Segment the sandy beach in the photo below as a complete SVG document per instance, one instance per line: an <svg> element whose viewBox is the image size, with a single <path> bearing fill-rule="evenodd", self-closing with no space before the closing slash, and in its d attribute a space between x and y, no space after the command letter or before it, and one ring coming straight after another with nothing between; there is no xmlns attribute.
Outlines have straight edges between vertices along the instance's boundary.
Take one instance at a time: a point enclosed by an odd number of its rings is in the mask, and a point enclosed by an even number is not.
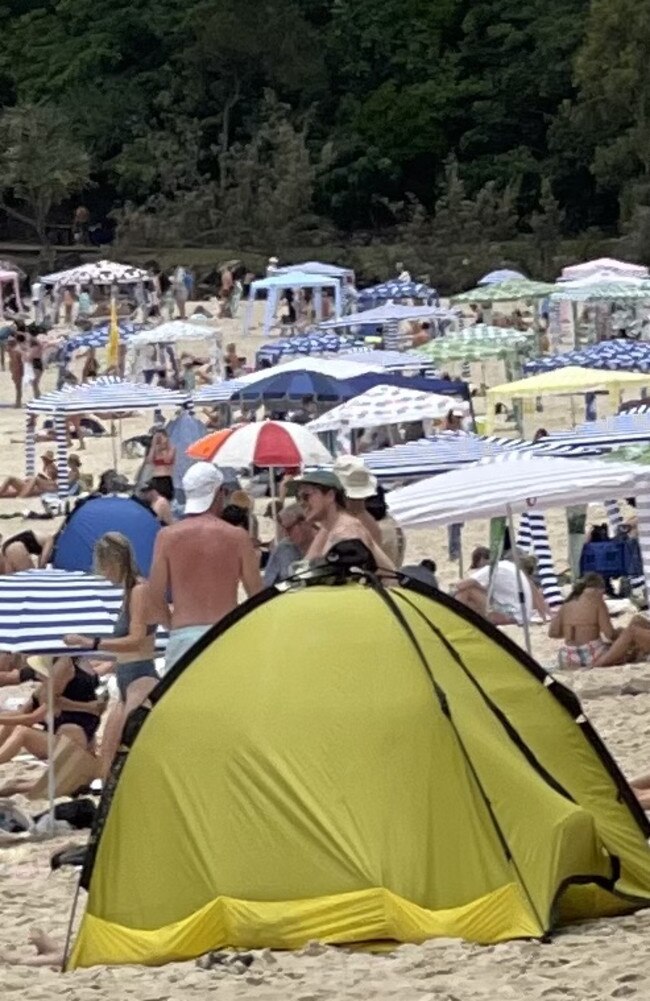
<svg viewBox="0 0 650 1001"><path fill-rule="evenodd" d="M446 1001L516 1001L526 998L550 1001L650 997L650 982L645 949L650 927L650 912L568 928L555 935L551 943L517 942L485 948L448 940L398 948L389 954L377 955L312 945L295 954L254 953L251 965L238 962L205 970L200 964L171 965L162 969L126 968L83 971L62 977L50 969L31 969L16 963L34 954L27 937L34 926L63 941L77 878L72 871L49 873L49 856L56 849L84 839L68 836L51 841L0 848L0 866L3 912L0 928L0 974L6 998L46 1001L56 993L73 1001L112 1001L132 997L138 1001L164 1001L191 997L202 998L217 990L221 998L261 998L282 1001L318 1001L330 998L426 999ZM650 664L563 675L582 698L585 710L628 778L650 767L648 751L650 724ZM3 474L24 475L24 413L11 408L12 390L8 372L0 373L0 442ZM447 530L408 532L407 563L434 557L443 587L458 578L458 564L447 562ZM0 531L5 538L27 526L44 535L54 531L60 520L24 522L22 512L41 508L38 498L25 501L0 500ZM97 475L113 464L110 438L89 440L82 455L83 471ZM566 567L566 525L563 511L552 511L546 518L557 570ZM250 361L261 340L257 333L242 340L239 321L222 321L224 344L233 339ZM552 667L557 643L548 639L545 626L532 626L534 654L545 667ZM541 414L528 415L528 433L536 426L566 427L566 409L556 401ZM487 542L488 526L484 521L467 524L463 539L466 560L474 546ZM146 412L123 422L123 437L146 431L152 420ZM25 775L39 765L22 762L0 767L1 778ZM120 470L133 477L140 460L120 460ZM588 523L605 520L602 507L591 507ZM54 388L54 370L46 372L43 390ZM262 537L271 537L271 523L262 518ZM514 627L508 633L522 643L521 631ZM498 379L498 371L488 373L493 385ZM42 444L38 456L50 446Z"/></svg>

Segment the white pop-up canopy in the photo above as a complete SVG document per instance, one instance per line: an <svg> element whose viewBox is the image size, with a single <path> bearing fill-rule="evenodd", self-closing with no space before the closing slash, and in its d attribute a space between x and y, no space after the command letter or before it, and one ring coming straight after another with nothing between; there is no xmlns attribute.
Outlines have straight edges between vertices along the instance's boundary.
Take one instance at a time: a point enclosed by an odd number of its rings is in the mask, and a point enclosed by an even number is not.
<svg viewBox="0 0 650 1001"><path fill-rule="evenodd" d="M304 289L314 289L314 299L317 319L322 317L321 303L322 289L327 288L333 289L335 317L341 317L342 310L341 277L328 274L318 274L294 270L281 273L275 273L251 283L248 302L244 320L244 333L248 332L251 324L253 303L258 293L266 292L266 306L264 322L264 336L267 336L272 325L276 310L279 293L286 289L297 291Z"/></svg>
<svg viewBox="0 0 650 1001"><path fill-rule="evenodd" d="M547 509L615 497L639 496L650 491L650 466L586 459L551 458L527 455L510 454L426 479L393 491L389 496L390 512L403 527L428 527L503 516L509 506L513 513Z"/></svg>
<svg viewBox="0 0 650 1001"><path fill-rule="evenodd" d="M608 258L601 258L576 265L565 267L562 271L559 281L564 282L569 282L581 280L594 280L595 276L606 276L610 279L629 278L635 278L646 279L650 278L650 270L645 266Z"/></svg>
<svg viewBox="0 0 650 1001"><path fill-rule="evenodd" d="M420 481L393 491L387 497L390 513L402 527L424 528L508 515L512 526L512 513L536 513L546 509L590 502L603 502L609 498L636 497L639 539L646 585L650 590L650 467L629 463L605 462L593 459L544 458L522 453L505 455Z"/></svg>
<svg viewBox="0 0 650 1001"><path fill-rule="evenodd" d="M130 338L128 343L131 365L130 370L133 375L138 375L141 369L139 352L144 348L154 345L172 345L191 341L206 340L210 343L214 366L214 382L223 378L223 355L221 330L212 325L207 318L196 317L185 320L175 319L141 331Z"/></svg>

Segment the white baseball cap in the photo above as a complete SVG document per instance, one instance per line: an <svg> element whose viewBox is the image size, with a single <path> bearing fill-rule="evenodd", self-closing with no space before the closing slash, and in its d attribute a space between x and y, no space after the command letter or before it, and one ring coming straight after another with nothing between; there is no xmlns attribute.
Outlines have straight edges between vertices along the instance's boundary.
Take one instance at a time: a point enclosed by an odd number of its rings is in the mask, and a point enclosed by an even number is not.
<svg viewBox="0 0 650 1001"><path fill-rule="evenodd" d="M188 515L196 515L204 513L209 509L224 480L223 475L219 469L211 463L199 461L193 464L184 475L182 484L186 499L184 513Z"/></svg>

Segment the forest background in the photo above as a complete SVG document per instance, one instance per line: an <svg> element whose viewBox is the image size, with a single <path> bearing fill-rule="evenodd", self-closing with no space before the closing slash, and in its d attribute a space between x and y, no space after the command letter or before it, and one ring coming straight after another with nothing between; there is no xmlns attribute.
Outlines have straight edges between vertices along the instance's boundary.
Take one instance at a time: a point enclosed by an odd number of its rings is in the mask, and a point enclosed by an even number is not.
<svg viewBox="0 0 650 1001"><path fill-rule="evenodd" d="M650 263L650 4L619 0L243 0L0 0L3 37L0 55L0 220L48 248L53 220L68 219L75 204L87 204L94 218L109 217L116 226L116 242L123 253L185 253L186 264L230 254L260 264L272 252L285 259L307 256L348 262L368 278L385 277L403 259L414 274L428 275L445 292L469 285L490 266L515 265L537 278L555 278L559 263L607 253Z"/></svg>

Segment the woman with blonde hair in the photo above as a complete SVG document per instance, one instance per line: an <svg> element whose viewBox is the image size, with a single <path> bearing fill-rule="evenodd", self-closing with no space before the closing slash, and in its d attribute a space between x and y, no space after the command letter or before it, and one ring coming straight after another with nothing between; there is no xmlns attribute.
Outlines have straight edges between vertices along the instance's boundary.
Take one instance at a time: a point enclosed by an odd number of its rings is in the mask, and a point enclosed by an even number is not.
<svg viewBox="0 0 650 1001"><path fill-rule="evenodd" d="M139 574L134 553L130 542L122 533L110 532L101 537L96 543L94 552L95 570L112 583L124 587L124 600L111 638L89 637L74 634L64 637L64 642L71 647L92 649L100 655L104 653L116 655L115 673L120 695L120 704L108 720L102 743L101 755L105 773L107 773L117 750L125 722L131 712L142 704L159 681L154 662L154 636L157 626L151 623L149 585Z"/></svg>

